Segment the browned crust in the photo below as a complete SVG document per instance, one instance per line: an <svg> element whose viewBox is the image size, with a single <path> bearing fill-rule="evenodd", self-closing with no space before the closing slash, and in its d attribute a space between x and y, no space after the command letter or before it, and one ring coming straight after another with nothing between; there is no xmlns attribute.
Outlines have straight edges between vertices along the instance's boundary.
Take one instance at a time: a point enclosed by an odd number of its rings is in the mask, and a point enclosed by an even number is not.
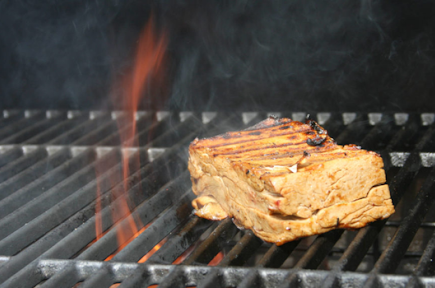
<svg viewBox="0 0 435 288"><path fill-rule="evenodd" d="M382 158L376 153L364 150L354 145L341 146L328 136L326 130L313 121L303 123L286 118L269 118L246 130L230 132L207 139L194 139L189 148L190 157L188 169L191 173L194 193L207 198L198 198L194 203L198 215L208 219L222 219L227 214L237 219L245 216L230 211L229 204L244 208L238 210L255 211L261 215L270 215L259 218L274 219L266 217L298 217L302 219L314 219L311 227L318 227L310 235L327 232L315 223L323 220L317 218L318 213L326 209L360 201L367 198L373 187L379 187L386 182ZM383 194L385 207L372 210L385 212L382 217L376 214L362 216L365 220L358 224L363 226L372 221L390 216L394 211L389 195L388 186L384 185ZM249 226L248 220L243 220L244 226L251 229L266 241L279 242L275 239L296 239L292 236L266 236ZM341 224L334 228L357 228L357 224L347 225ZM215 195L215 191L221 191L225 196ZM332 187L328 191L322 187ZM291 172L296 168L298 173ZM347 183L353 183L351 187ZM301 232L303 236L308 236Z"/></svg>

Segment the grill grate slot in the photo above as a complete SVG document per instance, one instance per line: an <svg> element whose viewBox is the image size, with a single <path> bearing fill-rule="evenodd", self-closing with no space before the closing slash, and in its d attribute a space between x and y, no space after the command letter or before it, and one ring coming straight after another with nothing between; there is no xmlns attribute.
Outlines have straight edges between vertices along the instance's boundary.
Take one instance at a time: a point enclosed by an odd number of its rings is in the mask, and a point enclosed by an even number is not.
<svg viewBox="0 0 435 288"><path fill-rule="evenodd" d="M191 202L193 195L187 167L187 145L196 137L208 137L228 131L246 128L273 113L244 113L138 112L24 111L4 110L0 123L0 262L0 287L60 287L80 285L79 287L109 287L117 282L121 288L157 284L161 287L289 287L293 284L302 287L392 286L435 285L432 275L435 267L432 260L435 256L435 220L433 191L435 179L434 155L435 125L428 115L397 113L311 113L311 118L319 121L339 143L354 143L382 154L396 212L389 221L379 221L357 231L337 230L277 246L262 242L249 231L239 231L229 219L218 222L207 221L192 214ZM279 112L281 116L304 120L306 113ZM101 223L102 235L96 240L96 223ZM129 119L135 118L136 136L129 135L133 125ZM129 228L131 219L137 223L138 234ZM123 207L126 198L131 212L131 217ZM122 228L127 231L122 240L117 233ZM97 188L101 194L101 203L96 201ZM100 213L95 214L96 205L101 205ZM120 211L115 218L111 211ZM121 177L127 172L127 180Z"/></svg>

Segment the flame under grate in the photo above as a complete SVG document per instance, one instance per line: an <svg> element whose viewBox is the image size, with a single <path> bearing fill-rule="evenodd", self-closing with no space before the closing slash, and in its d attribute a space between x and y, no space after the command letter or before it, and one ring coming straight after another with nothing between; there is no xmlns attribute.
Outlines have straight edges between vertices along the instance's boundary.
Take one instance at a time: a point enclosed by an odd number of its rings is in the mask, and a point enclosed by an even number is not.
<svg viewBox="0 0 435 288"><path fill-rule="evenodd" d="M382 154L396 212L388 221L379 221L357 231L338 230L288 243L279 247L261 241L249 231L240 231L227 219L216 223L193 216L190 202L194 196L190 190L191 185L186 166L188 144L196 137L212 136L232 129L242 129L262 120L269 114L303 120L307 113L243 113L135 112L137 132L133 142L138 146L127 147L120 142L120 134L133 124L122 120L132 118L128 112L32 111L6 110L0 120L0 278L1 287L147 287L156 283L161 287L288 287L292 286L355 287L413 287L419 284L435 285L433 278L435 245L435 212L432 205L435 199L435 133L434 114L378 113L310 113L312 118L320 122L339 143L354 143ZM120 213L114 218L111 211L122 211L123 198L127 198L132 214ZM138 225L136 234L128 230L131 216ZM117 231L124 227L127 233L122 241L117 236ZM123 165L129 165L127 183L123 178ZM95 226L99 220L102 232L97 241ZM127 195L115 192L128 185ZM94 212L97 204L101 209L97 218ZM97 189L101 194L100 202L96 201ZM140 168L133 165L140 158Z"/></svg>

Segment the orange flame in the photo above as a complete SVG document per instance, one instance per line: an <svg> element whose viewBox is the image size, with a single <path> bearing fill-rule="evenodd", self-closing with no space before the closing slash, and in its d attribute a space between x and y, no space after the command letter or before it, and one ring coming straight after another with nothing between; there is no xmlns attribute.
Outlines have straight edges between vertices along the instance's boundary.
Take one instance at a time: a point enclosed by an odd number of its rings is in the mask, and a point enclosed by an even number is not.
<svg viewBox="0 0 435 288"><path fill-rule="evenodd" d="M110 260L120 251L126 246L134 239L144 231L146 230L151 223L145 226L134 234L128 241L126 241L121 245L118 248L114 253L107 257L104 261L108 261Z"/></svg>
<svg viewBox="0 0 435 288"><path fill-rule="evenodd" d="M123 167L122 175L123 183L122 191L118 191L112 190L112 199L116 198L119 204L112 211L112 218L113 224L125 217L128 222L128 227L123 228L119 224L117 230L117 239L120 250L145 229L138 229L143 226L139 219L133 219L127 197L127 192L131 188L128 179L131 170L136 171L140 169L140 159L139 154L133 159L131 159L130 147L137 147L139 144L136 136L136 116L139 104L144 91L150 81L153 80L159 81L156 77L160 75L164 61L164 54L167 42L165 33L158 37L155 32L153 22L153 17L151 16L148 22L140 35L136 52L134 64L130 73L122 80L124 91L122 99L123 108L129 111L126 116L117 118L118 127L122 150L121 154ZM100 239L102 233L101 206L101 193L99 183L97 183L96 222L96 239ZM97 177L99 173L97 168Z"/></svg>

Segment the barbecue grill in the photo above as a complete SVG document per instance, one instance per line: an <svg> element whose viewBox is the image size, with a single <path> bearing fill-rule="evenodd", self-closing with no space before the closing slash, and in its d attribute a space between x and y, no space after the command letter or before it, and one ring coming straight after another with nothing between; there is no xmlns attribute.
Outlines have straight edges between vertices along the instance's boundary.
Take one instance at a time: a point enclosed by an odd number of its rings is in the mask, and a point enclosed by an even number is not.
<svg viewBox="0 0 435 288"><path fill-rule="evenodd" d="M435 285L434 273L435 233L434 189L435 181L435 114L388 113L284 112L247 112L243 113L152 111L129 112L125 111L60 111L4 110L0 123L0 278L1 287L155 287L237 287L415 287ZM230 219L214 222L194 216L190 202L194 197L187 168L187 146L196 137L206 137L227 131L246 128L272 114L303 121L307 114L326 128L338 143L353 143L380 153L383 157L396 213L388 220L376 222L356 231L338 230L277 246L261 241L249 231L237 229ZM134 145L127 146L120 142L119 134L134 124L128 121L133 115L137 129ZM115 233L122 228L129 231L122 240ZM128 178L123 180L123 165L129 165ZM126 199L132 215L120 208ZM137 232L128 229L131 218L137 225ZM96 221L101 221L102 234L97 236ZM113 211L121 211L116 218L111 217Z"/></svg>

